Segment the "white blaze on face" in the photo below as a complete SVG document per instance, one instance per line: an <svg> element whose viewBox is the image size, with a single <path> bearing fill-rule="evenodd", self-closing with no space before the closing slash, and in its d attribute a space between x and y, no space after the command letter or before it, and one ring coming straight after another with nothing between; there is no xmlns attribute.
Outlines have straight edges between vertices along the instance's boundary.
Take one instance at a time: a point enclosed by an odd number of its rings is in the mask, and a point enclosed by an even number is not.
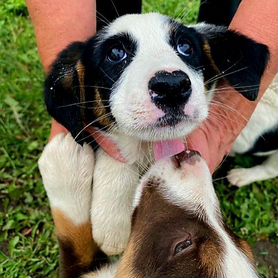
<svg viewBox="0 0 278 278"><path fill-rule="evenodd" d="M158 14L147 14L143 15L130 15L124 16L116 20L109 26L104 34L104 39L122 33L128 33L135 40L137 47L136 54L132 61L123 72L119 80L115 85L110 99L111 103L111 111L122 131L146 140L154 140L176 138L186 135L192 131L197 125L207 117L208 113L207 103L204 86L203 76L195 71L183 62L169 43L169 38L171 26L168 18ZM151 101L148 86L150 80L158 71L182 71L187 74L191 82L192 89L192 93L184 108L184 112L189 118L180 122L174 127L156 127L157 120L165 115L163 111L155 106Z"/></svg>

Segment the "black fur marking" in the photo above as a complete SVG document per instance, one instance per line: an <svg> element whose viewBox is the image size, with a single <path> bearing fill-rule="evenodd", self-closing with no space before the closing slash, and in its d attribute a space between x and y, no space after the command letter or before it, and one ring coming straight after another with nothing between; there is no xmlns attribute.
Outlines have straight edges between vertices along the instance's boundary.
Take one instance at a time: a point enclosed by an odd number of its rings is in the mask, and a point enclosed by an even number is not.
<svg viewBox="0 0 278 278"><path fill-rule="evenodd" d="M85 48L85 43L77 42L72 44L60 54L53 66L51 71L45 83L45 101L49 114L68 129L75 135L82 127L80 111L74 103L78 103L80 102L78 90L78 85L79 87L75 66Z"/></svg>
<svg viewBox="0 0 278 278"><path fill-rule="evenodd" d="M193 54L188 57L182 55L177 52L178 55L185 63L189 65L194 69L198 71L202 71L202 69L204 62L204 52L202 47L204 42L202 37L194 28L190 28L178 23L174 21L169 21L172 25L172 30L173 30L170 35L169 42L170 45L177 51L177 45L180 39L188 41L190 43L193 50Z"/></svg>
<svg viewBox="0 0 278 278"><path fill-rule="evenodd" d="M169 43L176 51L178 41L181 39L188 41L191 45L193 49L193 53L188 57L181 55L177 52L180 58L194 69L203 72L208 90L215 82L214 77L224 78L242 94L249 100L255 100L258 95L260 81L267 64L269 53L266 46L258 43L247 37L235 32L229 30L225 27L218 27L210 25L200 28L190 28L176 22L170 21L173 30L170 36Z"/></svg>
<svg viewBox="0 0 278 278"><path fill-rule="evenodd" d="M103 0L98 0L96 1L97 11L97 26L98 30L102 29L105 26L110 22L111 22L118 17L122 15L127 14L141 13L142 7L142 1L140 0L125 1L123 0L113 0L113 2L110 0L109 1Z"/></svg>
<svg viewBox="0 0 278 278"><path fill-rule="evenodd" d="M223 25L228 26L230 23L241 1L241 0L208 0L204 1L201 1L200 6L198 18L198 22L204 22L217 25Z"/></svg>
<svg viewBox="0 0 278 278"><path fill-rule="evenodd" d="M70 241L65 240L59 239L60 251L60 276L58 277L65 278L78 278L87 273L90 271L94 271L98 269L105 264L108 263L108 258L103 252L99 251L95 256L92 263L89 265L84 265L80 262L78 257L75 253L74 248L71 243Z"/></svg>
<svg viewBox="0 0 278 278"><path fill-rule="evenodd" d="M262 152L262 153L272 151L278 150L278 126L275 127L275 128L261 135L257 140L254 145L251 149L247 151L247 154L252 154Z"/></svg>
<svg viewBox="0 0 278 278"><path fill-rule="evenodd" d="M206 28L200 30L210 47L210 53L213 60L219 71L219 77L223 76L227 81L249 100L255 100L258 95L260 81L268 62L269 54L268 47L236 32L228 30L224 27L222 28L213 26Z"/></svg>
<svg viewBox="0 0 278 278"><path fill-rule="evenodd" d="M192 50L192 55L188 57L181 55L177 52L178 55L186 64L191 66L195 70L198 72L202 72L204 76L205 81L209 79L218 74L218 72L211 64L211 62L206 55L204 51L205 40L203 36L193 28L187 27L181 24L174 21L170 21L172 25L172 32L170 35L169 44L177 51L177 45L180 39L186 40L191 44ZM209 89L214 85L214 82L206 84L206 88Z"/></svg>
<svg viewBox="0 0 278 278"><path fill-rule="evenodd" d="M131 61L135 54L137 46L135 41L129 34L123 33L112 37L102 42L100 37L95 37L84 43L74 43L61 53L54 64L45 84L45 100L48 111L53 117L70 131L74 137L79 134L77 140L80 143L86 142L91 143L92 139L85 130L79 133L85 126L93 122L93 126L101 128L107 128L96 118L100 116L95 114L93 108L96 103L96 89L104 106L109 105L111 89L114 84L120 77L122 73ZM121 44L128 53L128 57L120 63L114 64L107 59L107 54L111 47L117 46ZM85 70L81 74L76 67L77 63L80 63ZM79 84L79 75L84 74L84 84ZM80 93L83 88L84 93L84 97L81 102ZM106 107L105 113L111 113L110 108ZM113 118L110 114L109 122L114 122Z"/></svg>

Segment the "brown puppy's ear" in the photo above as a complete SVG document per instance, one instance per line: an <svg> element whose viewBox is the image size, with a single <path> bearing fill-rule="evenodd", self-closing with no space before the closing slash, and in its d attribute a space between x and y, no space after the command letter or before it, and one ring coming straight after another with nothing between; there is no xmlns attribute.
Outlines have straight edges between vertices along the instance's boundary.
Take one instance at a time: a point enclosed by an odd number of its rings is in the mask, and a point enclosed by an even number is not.
<svg viewBox="0 0 278 278"><path fill-rule="evenodd" d="M83 81L84 71L85 70L80 60L85 47L85 43L79 42L75 42L62 51L54 63L50 72L45 82L45 101L49 114L56 120L68 129L74 136L82 129L82 125L80 113L80 109L78 103L80 103L80 91L79 93L80 86Z"/></svg>
<svg viewBox="0 0 278 278"><path fill-rule="evenodd" d="M255 100L258 95L260 81L268 62L269 52L266 45L258 43L251 39L237 32L229 30L225 27L221 27L207 24L201 24L196 26L197 32L201 33L204 39L204 50L211 67L210 71L219 75L217 77L223 77L245 97L250 100ZM206 74L212 78L211 73Z"/></svg>

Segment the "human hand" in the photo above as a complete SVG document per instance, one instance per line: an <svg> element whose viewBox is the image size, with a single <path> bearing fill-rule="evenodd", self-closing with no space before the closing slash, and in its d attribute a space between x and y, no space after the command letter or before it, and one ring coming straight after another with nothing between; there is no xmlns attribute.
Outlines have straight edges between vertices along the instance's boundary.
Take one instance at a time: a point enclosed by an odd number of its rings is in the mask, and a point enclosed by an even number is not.
<svg viewBox="0 0 278 278"><path fill-rule="evenodd" d="M213 173L220 164L225 156L228 155L232 148L234 141L246 125L256 106L257 102L249 101L237 92L231 87L225 87L225 89L219 87L219 93L217 89L216 90L215 96L210 105L209 117L203 124L188 137L186 139L186 147L189 149L193 149L199 151L202 156L208 163L211 173Z"/></svg>
<svg viewBox="0 0 278 278"><path fill-rule="evenodd" d="M216 95L212 102L209 118L203 124L200 128L187 138L188 148L198 150L208 163L211 173L218 167L222 160L230 151L234 141L245 126L250 118L259 100L273 79L277 72L278 67L277 26L277 0L270 0L266 2L258 0L243 0L233 19L229 28L245 35L255 40L268 46L270 53L270 58L269 63L260 85L260 91L258 99L254 102L248 101L231 88L224 91L216 91Z"/></svg>

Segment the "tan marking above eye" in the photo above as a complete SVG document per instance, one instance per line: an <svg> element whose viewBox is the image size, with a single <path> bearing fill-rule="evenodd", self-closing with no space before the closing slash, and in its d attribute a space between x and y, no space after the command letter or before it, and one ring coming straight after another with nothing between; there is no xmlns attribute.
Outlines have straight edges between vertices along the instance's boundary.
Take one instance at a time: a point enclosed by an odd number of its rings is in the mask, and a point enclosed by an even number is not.
<svg viewBox="0 0 278 278"><path fill-rule="evenodd" d="M219 69L215 63L214 59L212 58L210 45L209 44L207 41L205 41L203 47L203 49L206 55L210 61L212 66L215 71L219 73L220 71Z"/></svg>
<svg viewBox="0 0 278 278"><path fill-rule="evenodd" d="M209 60L211 64L211 65L218 75L220 72L220 71L215 63L215 62L212 57L211 53L211 49L209 44L206 40L203 46L204 53L205 53ZM205 92L208 93L209 84L206 81L205 84L205 88L206 88Z"/></svg>

